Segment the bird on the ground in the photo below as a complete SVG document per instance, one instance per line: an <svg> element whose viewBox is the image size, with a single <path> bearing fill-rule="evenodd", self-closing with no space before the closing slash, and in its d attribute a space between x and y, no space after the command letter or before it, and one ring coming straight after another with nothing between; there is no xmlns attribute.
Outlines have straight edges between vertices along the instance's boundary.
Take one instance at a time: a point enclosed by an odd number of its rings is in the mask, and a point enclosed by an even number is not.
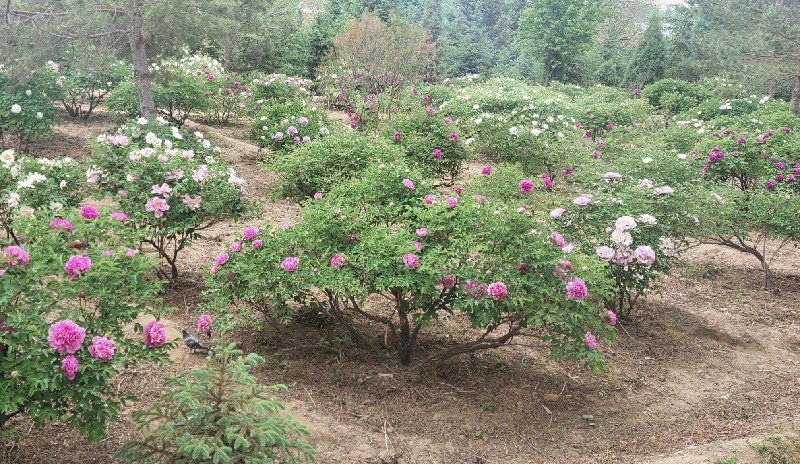
<svg viewBox="0 0 800 464"><path fill-rule="evenodd" d="M189 333L186 329L182 329L182 335L185 345L189 348L190 352L195 352L193 351L199 350L208 352L210 348L204 345L195 337Z"/></svg>

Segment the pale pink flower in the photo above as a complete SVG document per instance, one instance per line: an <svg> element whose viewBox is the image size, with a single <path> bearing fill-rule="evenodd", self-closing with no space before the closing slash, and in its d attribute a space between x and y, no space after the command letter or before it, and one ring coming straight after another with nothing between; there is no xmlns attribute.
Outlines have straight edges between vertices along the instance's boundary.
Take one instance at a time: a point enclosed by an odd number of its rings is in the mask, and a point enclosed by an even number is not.
<svg viewBox="0 0 800 464"><path fill-rule="evenodd" d="M202 201L202 197L199 195L192 197L185 193L182 197L182 203L187 205L190 210L195 211L199 209L201 205Z"/></svg>
<svg viewBox="0 0 800 464"><path fill-rule="evenodd" d="M458 200L458 199L454 197L450 197L445 200L449 207L450 208L455 208L457 204Z"/></svg>
<svg viewBox="0 0 800 464"><path fill-rule="evenodd" d="M195 182L201 183L205 182L206 178L208 177L209 173L208 169L206 165L201 165L198 169L193 172L192 177Z"/></svg>
<svg viewBox="0 0 800 464"><path fill-rule="evenodd" d="M597 347L596 337L590 332L586 332L585 336L584 337L585 345L591 350L595 350Z"/></svg>
<svg viewBox="0 0 800 464"><path fill-rule="evenodd" d="M588 205L591 201L591 200L592 199L585 195L582 195L572 200L575 205L583 207Z"/></svg>
<svg viewBox="0 0 800 464"><path fill-rule="evenodd" d="M424 196L423 200L426 204L430 205L439 201L437 196L432 194L429 194Z"/></svg>
<svg viewBox="0 0 800 464"><path fill-rule="evenodd" d="M321 192L317 192L313 195L313 199L316 200L320 200L324 197L323 196Z"/></svg>
<svg viewBox="0 0 800 464"><path fill-rule="evenodd" d="M88 349L91 356L102 362L107 362L111 360L114 354L114 346L112 341L105 337L96 337L98 336L92 338L92 345Z"/></svg>
<svg viewBox="0 0 800 464"><path fill-rule="evenodd" d="M574 299L583 300L587 297L588 293L588 289L585 283L580 278L575 278L566 284L567 293L568 299Z"/></svg>
<svg viewBox="0 0 800 464"><path fill-rule="evenodd" d="M55 323L50 326L48 334L48 341L50 346L60 354L71 354L76 352L81 346L85 337L85 329L79 326L71 320L67 319Z"/></svg>
<svg viewBox="0 0 800 464"><path fill-rule="evenodd" d="M656 258L655 252L650 246L642 245L635 249L634 256L638 262L646 266L650 266L655 262Z"/></svg>
<svg viewBox="0 0 800 464"><path fill-rule="evenodd" d="M258 249L262 248L263 244L262 240L258 239L257 239L252 242L252 246L254 249Z"/></svg>
<svg viewBox="0 0 800 464"><path fill-rule="evenodd" d="M77 360L72 354L68 356L62 360L62 369L65 375L70 381L74 380L75 376L79 369L79 364Z"/></svg>
<svg viewBox="0 0 800 464"><path fill-rule="evenodd" d="M629 216L621 216L616 220L615 225L615 229L625 231L635 229L637 225L633 217Z"/></svg>
<svg viewBox="0 0 800 464"><path fill-rule="evenodd" d="M615 326L617 323L617 317L615 313L611 310L609 309L605 309L604 312L605 315L608 319L608 324L611 326Z"/></svg>
<svg viewBox="0 0 800 464"><path fill-rule="evenodd" d="M555 208L557 209L553 209L550 213L551 218L557 218L563 216L563 214L567 211L563 208Z"/></svg>
<svg viewBox="0 0 800 464"><path fill-rule="evenodd" d="M167 183L162 183L160 186L156 184L151 187L151 193L155 195L161 195L167 198L172 191L172 189Z"/></svg>
<svg viewBox="0 0 800 464"><path fill-rule="evenodd" d="M235 253L241 250L242 246L242 243L239 241L235 241L229 246L229 250L233 253Z"/></svg>
<svg viewBox="0 0 800 464"><path fill-rule="evenodd" d="M551 232L550 237L553 243L560 248L563 248L566 244L564 237L560 234L556 232Z"/></svg>
<svg viewBox="0 0 800 464"><path fill-rule="evenodd" d="M229 256L227 253L223 252L216 256L213 262L213 266L218 267L219 267L225 264L229 260Z"/></svg>
<svg viewBox="0 0 800 464"><path fill-rule="evenodd" d="M574 244L570 243L571 244L567 244L562 247L561 248L564 253L567 254L571 253L574 250L575 246Z"/></svg>
<svg viewBox="0 0 800 464"><path fill-rule="evenodd" d="M416 235L419 237L426 237L427 235L427 228L419 228L417 229L416 230Z"/></svg>
<svg viewBox="0 0 800 464"><path fill-rule="evenodd" d="M148 198L145 208L147 212L153 212L156 218L160 218L163 217L165 211L169 210L171 208L164 199L157 197L153 197L149 199Z"/></svg>
<svg viewBox="0 0 800 464"><path fill-rule="evenodd" d="M411 244L415 246L415 247L418 251L422 251L423 247L423 246L420 242L416 241L410 241Z"/></svg>
<svg viewBox="0 0 800 464"><path fill-rule="evenodd" d="M190 159L194 158L195 154L193 151L194 150L186 150L182 152L182 157L187 160Z"/></svg>
<svg viewBox="0 0 800 464"><path fill-rule="evenodd" d="M128 220L128 218L126 214L122 212L113 212L110 214L110 218L121 222L124 223Z"/></svg>
<svg viewBox="0 0 800 464"><path fill-rule="evenodd" d="M602 260L606 261L610 261L615 255L615 251L611 248L607 246L601 246L596 249L596 253Z"/></svg>

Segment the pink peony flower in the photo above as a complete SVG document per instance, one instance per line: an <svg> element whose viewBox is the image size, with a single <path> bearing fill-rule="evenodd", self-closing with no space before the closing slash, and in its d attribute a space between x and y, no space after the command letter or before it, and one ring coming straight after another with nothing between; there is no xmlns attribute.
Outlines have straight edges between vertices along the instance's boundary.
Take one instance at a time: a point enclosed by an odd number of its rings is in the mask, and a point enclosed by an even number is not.
<svg viewBox="0 0 800 464"><path fill-rule="evenodd" d="M233 253L235 253L241 250L242 246L242 242L238 241L234 241L229 247L229 250Z"/></svg>
<svg viewBox="0 0 800 464"><path fill-rule="evenodd" d="M609 309L605 309L604 312L605 315L608 319L608 324L611 326L615 326L617 323L617 317L615 313L611 310Z"/></svg>
<svg viewBox="0 0 800 464"><path fill-rule="evenodd" d="M458 200L458 199L454 197L450 197L445 200L449 207L450 208L455 208L457 204Z"/></svg>
<svg viewBox="0 0 800 464"><path fill-rule="evenodd" d="M501 300L505 298L507 294L507 287L503 282L499 281L493 283L489 285L487 290L488 294L492 299L497 301Z"/></svg>
<svg viewBox="0 0 800 464"><path fill-rule="evenodd" d="M110 214L110 218L121 222L124 223L128 220L128 218L126 214L122 212L113 212Z"/></svg>
<svg viewBox="0 0 800 464"><path fill-rule="evenodd" d="M202 201L202 196L198 195L193 198L189 195L185 194L182 197L182 203L187 205L190 210L195 211L199 209L201 205Z"/></svg>
<svg viewBox="0 0 800 464"><path fill-rule="evenodd" d="M550 213L551 218L557 218L563 216L563 214L567 211L563 208L555 208L557 209L553 209Z"/></svg>
<svg viewBox="0 0 800 464"><path fill-rule="evenodd" d="M462 191L463 191L463 187L459 185L458 185L454 187L454 191L457 195L461 195Z"/></svg>
<svg viewBox="0 0 800 464"><path fill-rule="evenodd" d="M458 136L455 132L451 132L449 138L454 141L458 141L459 137Z"/></svg>
<svg viewBox="0 0 800 464"><path fill-rule="evenodd" d="M281 267L287 271L289 272L293 272L296 268L299 262L299 260L295 257L286 257L281 263Z"/></svg>
<svg viewBox="0 0 800 464"><path fill-rule="evenodd" d="M333 267L340 268L347 264L349 261L346 257L336 254L338 255L333 255L330 260L330 265Z"/></svg>
<svg viewBox="0 0 800 464"><path fill-rule="evenodd" d="M519 189L522 193L526 194L530 194L534 188L534 183L527 179L523 179L519 184Z"/></svg>
<svg viewBox="0 0 800 464"><path fill-rule="evenodd" d="M638 262L646 266L650 266L655 262L656 258L655 252L650 246L642 245L635 249L634 256Z"/></svg>
<svg viewBox="0 0 800 464"><path fill-rule="evenodd" d="M263 244L262 240L258 239L257 239L252 242L252 246L254 249L258 249L262 248Z"/></svg>
<svg viewBox="0 0 800 464"><path fill-rule="evenodd" d="M136 249L126 248L126 251L125 256L130 259L131 259L140 252Z"/></svg>
<svg viewBox="0 0 800 464"><path fill-rule="evenodd" d="M422 251L423 247L423 246L420 242L416 241L410 241L411 244L415 246L415 247L418 251Z"/></svg>
<svg viewBox="0 0 800 464"><path fill-rule="evenodd" d="M148 199L145 206L146 211L153 212L156 218L160 218L163 217L165 211L169 210L171 208L164 199L157 197L153 197Z"/></svg>
<svg viewBox="0 0 800 464"><path fill-rule="evenodd" d="M427 229L425 228L420 228L416 229L416 235L419 237L426 237L427 235Z"/></svg>
<svg viewBox="0 0 800 464"><path fill-rule="evenodd" d="M184 150L181 155L183 158L188 160L194 158L195 154L193 151L194 150Z"/></svg>
<svg viewBox="0 0 800 464"><path fill-rule="evenodd" d="M551 232L550 237L553 243L560 248L563 248L566 244L564 237L560 234L556 232Z"/></svg>
<svg viewBox="0 0 800 464"><path fill-rule="evenodd" d="M242 233L242 236L244 240L252 240L258 236L260 231L257 227L253 226L248 226L250 227L245 228Z"/></svg>
<svg viewBox="0 0 800 464"><path fill-rule="evenodd" d="M114 354L114 346L112 341L105 337L93 337L91 346L89 346L88 350L91 356L102 362L107 362L111 360Z"/></svg>
<svg viewBox="0 0 800 464"><path fill-rule="evenodd" d="M93 220L98 218L98 211L95 207L86 205L82 207L80 211L81 216L85 219L89 220Z"/></svg>
<svg viewBox="0 0 800 464"><path fill-rule="evenodd" d="M206 165L201 165L198 169L193 172L192 177L195 182L200 183L204 183L206 178L208 177L209 173L208 169Z"/></svg>
<svg viewBox="0 0 800 464"><path fill-rule="evenodd" d="M402 258L405 266L411 269L417 269L419 265L419 259L417 255L412 253L404 254Z"/></svg>
<svg viewBox="0 0 800 464"><path fill-rule="evenodd" d="M591 198L587 196L583 195L582 195L572 200L574 205L581 206L581 207L586 206L591 202Z"/></svg>
<svg viewBox="0 0 800 464"><path fill-rule="evenodd" d="M596 249L597 256L598 255L602 260L606 261L610 261L614 256L616 252L611 248L607 246L602 246Z"/></svg>
<svg viewBox="0 0 800 464"><path fill-rule="evenodd" d="M395 143L399 141L401 137L401 133L399 132L394 132L393 136L392 138Z"/></svg>
<svg viewBox="0 0 800 464"><path fill-rule="evenodd" d="M433 157L436 159L441 159L442 156L441 151L439 148L433 150Z"/></svg>
<svg viewBox="0 0 800 464"><path fill-rule="evenodd" d="M303 126L305 126L309 124L308 118L300 116L302 117L298 118L298 123Z"/></svg>
<svg viewBox="0 0 800 464"><path fill-rule="evenodd" d="M574 250L575 246L574 244L570 243L571 244L567 244L562 247L561 248L564 253L568 254L572 252Z"/></svg>
<svg viewBox="0 0 800 464"><path fill-rule="evenodd" d="M172 191L172 189L167 183L163 183L160 185L154 184L151 189L151 193L155 195L161 195L167 198Z"/></svg>
<svg viewBox="0 0 800 464"><path fill-rule="evenodd" d="M229 255L226 253L222 252L214 259L213 264L215 267L219 267L225 264L229 259Z"/></svg>
<svg viewBox="0 0 800 464"><path fill-rule="evenodd" d="M72 255L64 265L65 272L66 271L71 279L75 279L78 278L80 273L83 273L87 271L91 268L91 261L88 257L80 255Z"/></svg>
<svg viewBox="0 0 800 464"><path fill-rule="evenodd" d="M14 266L27 265L30 260L28 253L23 249L17 246L12 245L5 248L0 256L2 259L2 263L3 263L9 266Z"/></svg>
<svg viewBox="0 0 800 464"><path fill-rule="evenodd" d="M491 172L493 167L491 165L487 165L482 168L481 173L483 175L487 175Z"/></svg>
<svg viewBox="0 0 800 464"><path fill-rule="evenodd" d="M595 336L590 332L586 332L584 339L586 345L590 350L594 350L597 348L597 344Z"/></svg>
<svg viewBox="0 0 800 464"><path fill-rule="evenodd" d="M430 205L434 203L438 202L438 197L435 195L429 194L424 196L423 200L426 204Z"/></svg>
<svg viewBox="0 0 800 464"><path fill-rule="evenodd" d="M316 200L321 200L323 197L322 193L318 192L317 192L313 195L313 199Z"/></svg>
<svg viewBox="0 0 800 464"><path fill-rule="evenodd" d="M159 347L165 344L167 340L167 335L163 325L156 321L152 321L143 326L144 337L145 335L144 342L145 346L149 348L154 348Z"/></svg>
<svg viewBox="0 0 800 464"><path fill-rule="evenodd" d="M81 346L85 337L85 329L79 326L71 320L67 319L55 323L50 326L48 334L48 341L50 346L60 354L71 354L76 352Z"/></svg>
<svg viewBox="0 0 800 464"><path fill-rule="evenodd" d="M75 376L79 369L79 364L77 360L72 354L68 356L62 360L62 369L65 375L70 381L74 380Z"/></svg>
<svg viewBox="0 0 800 464"><path fill-rule="evenodd" d="M464 287L465 292L470 298L474 299L478 299L487 294L488 288L484 284L480 284L480 285L473 281L468 281Z"/></svg>
<svg viewBox="0 0 800 464"><path fill-rule="evenodd" d="M410 190L414 190L415 188L414 183L409 179L403 179L402 184L407 188Z"/></svg>
<svg viewBox="0 0 800 464"><path fill-rule="evenodd" d="M198 318L197 325L197 331L208 336L212 335L211 327L213 320L211 316L207 314L203 314Z"/></svg>
<svg viewBox="0 0 800 464"><path fill-rule="evenodd" d="M446 276L441 278L440 281L441 285L442 284L445 289L449 290L454 288L457 282L457 278L453 276Z"/></svg>
<svg viewBox="0 0 800 464"><path fill-rule="evenodd" d="M70 233L72 232L72 225L69 221L62 219L53 219L50 223L50 229L55 230L60 228L65 230Z"/></svg>
<svg viewBox="0 0 800 464"><path fill-rule="evenodd" d="M573 299L584 300L588 294L588 290L586 284L580 278L575 278L566 284L568 298Z"/></svg>

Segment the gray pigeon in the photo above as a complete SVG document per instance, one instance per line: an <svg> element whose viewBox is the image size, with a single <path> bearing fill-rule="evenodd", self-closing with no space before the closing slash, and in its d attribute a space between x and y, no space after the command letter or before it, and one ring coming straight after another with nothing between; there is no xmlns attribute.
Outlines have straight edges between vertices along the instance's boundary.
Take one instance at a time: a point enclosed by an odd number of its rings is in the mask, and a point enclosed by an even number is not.
<svg viewBox="0 0 800 464"><path fill-rule="evenodd" d="M190 352L194 352L198 350L209 352L209 348L201 343L198 339L189 333L186 329L182 329L182 335L185 345L189 348Z"/></svg>

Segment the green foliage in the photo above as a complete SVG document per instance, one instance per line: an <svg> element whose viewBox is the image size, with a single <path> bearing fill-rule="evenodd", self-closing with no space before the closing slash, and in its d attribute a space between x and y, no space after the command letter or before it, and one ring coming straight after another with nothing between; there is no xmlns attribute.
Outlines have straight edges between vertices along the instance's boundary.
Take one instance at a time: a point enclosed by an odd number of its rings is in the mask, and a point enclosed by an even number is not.
<svg viewBox="0 0 800 464"><path fill-rule="evenodd" d="M656 13L650 19L646 30L638 42L631 62L625 76L625 81L630 86L641 88L654 82L664 77L664 64L666 56L666 41L663 31L663 23L661 13Z"/></svg>
<svg viewBox="0 0 800 464"><path fill-rule="evenodd" d="M231 343L213 351L211 356L212 366L192 369L175 378L167 378L162 402L133 414L140 430L146 430L146 435L122 445L114 456L124 463L213 463L217 464L238 463L293 463L314 461L314 449L303 439L308 433L305 427L283 413L283 403L272 395L273 391L286 391L286 385L263 387L249 371L264 362L263 358L253 353L246 356Z"/></svg>
<svg viewBox="0 0 800 464"><path fill-rule="evenodd" d="M691 109L709 97L708 91L701 86L684 81L673 79L662 79L647 86L643 92L652 107L664 111L670 115L677 114Z"/></svg>
<svg viewBox="0 0 800 464"><path fill-rule="evenodd" d="M222 220L242 218L248 214L250 207L243 179L221 159L218 146L213 148L200 132L190 134L170 125L163 119L151 122L143 118L121 127L116 135L100 135L94 150L96 164L90 168L93 179L102 189L100 193L114 198L128 215L135 227L144 233L142 240L155 248L171 268L169 278L176 279L178 271L176 261L178 253L191 243L200 231Z"/></svg>
<svg viewBox="0 0 800 464"><path fill-rule="evenodd" d="M0 148L15 148L20 151L26 152L31 142L51 133L51 128L55 115L55 111L51 98L47 93L51 91L51 85L50 80L54 78L53 74L47 70L38 70L32 77L21 81L14 81L9 78L0 70Z"/></svg>
<svg viewBox="0 0 800 464"><path fill-rule="evenodd" d="M131 334L131 323L145 311L157 315L161 312L156 295L161 289L160 283L144 276L152 270L152 265L132 248L138 241L133 225L110 218L108 210L102 209L95 220L81 218L76 209L66 209L57 213L61 219L70 221L72 230L49 225L50 215L40 218L16 218L12 224L23 248L29 254L29 263L10 265L8 255L0 258L0 392L0 426L15 414L22 413L32 418L37 425L60 419L95 442L104 436L106 423L117 418L120 407L133 398L109 386L109 380L123 368L145 360L159 363L165 360L163 349L146 348L142 342L141 325ZM62 355L48 345L48 321L61 321L70 319L85 329L84 342L72 352L81 366L71 381L61 370ZM106 337L113 342L114 356L106 362L94 357L87 349L94 337ZM74 278L68 278L65 263L76 255L90 259L91 267ZM0 250L7 251L3 238Z"/></svg>
<svg viewBox="0 0 800 464"><path fill-rule="evenodd" d="M338 184L359 175L362 170L371 164L391 163L404 157L401 149L385 139L375 137L354 131L345 130L306 143L287 153L279 153L270 164L279 175L275 189L276 195L299 200L313 196L317 192L325 194Z"/></svg>

